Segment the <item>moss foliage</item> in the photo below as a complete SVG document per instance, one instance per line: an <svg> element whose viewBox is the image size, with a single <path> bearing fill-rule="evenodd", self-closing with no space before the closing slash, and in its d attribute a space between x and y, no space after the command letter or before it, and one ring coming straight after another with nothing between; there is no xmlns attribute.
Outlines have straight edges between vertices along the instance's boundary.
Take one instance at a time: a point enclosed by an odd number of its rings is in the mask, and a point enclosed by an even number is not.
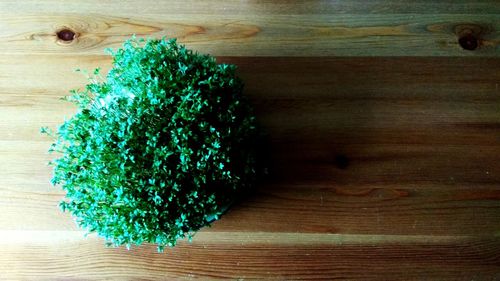
<svg viewBox="0 0 500 281"><path fill-rule="evenodd" d="M113 66L105 78L101 77L98 69L89 77L90 81L84 90L74 90L68 99L77 105L78 111L54 133L42 129L56 139L50 150L57 153L58 158L53 161L54 171L52 182L66 191L66 198L59 205L74 216L78 225L105 238L111 246L129 245L147 242L156 243L160 252L166 246L174 246L179 239L192 236L196 231L218 218L240 192L251 188L256 176L256 160L254 144L257 133L255 118L249 105L242 93L243 83L235 76L235 65L218 64L212 56L197 54L172 40L143 40L132 38L116 51L109 51L113 57Z"/></svg>

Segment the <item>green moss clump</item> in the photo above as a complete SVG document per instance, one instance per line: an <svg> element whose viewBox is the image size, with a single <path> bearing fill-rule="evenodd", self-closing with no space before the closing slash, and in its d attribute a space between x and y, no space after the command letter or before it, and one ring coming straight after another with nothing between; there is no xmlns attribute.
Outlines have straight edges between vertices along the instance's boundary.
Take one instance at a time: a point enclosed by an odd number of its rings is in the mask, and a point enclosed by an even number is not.
<svg viewBox="0 0 500 281"><path fill-rule="evenodd" d="M50 150L57 152L59 157L52 162L54 169L53 184L61 186L67 193L60 207L74 216L78 225L105 238L110 245L129 245L147 242L156 243L160 252L166 246L174 246L178 240L192 235L222 214L238 193L251 188L256 178L256 151L253 145L257 135L256 122L251 108L242 93L243 83L236 75L234 65L218 64L212 56L199 54L177 44L175 40L140 40L132 38L116 51L110 51L114 59L112 68L105 79L101 78L97 69L84 90L74 90L68 99L78 106L77 113L61 125L54 135L55 141Z"/></svg>

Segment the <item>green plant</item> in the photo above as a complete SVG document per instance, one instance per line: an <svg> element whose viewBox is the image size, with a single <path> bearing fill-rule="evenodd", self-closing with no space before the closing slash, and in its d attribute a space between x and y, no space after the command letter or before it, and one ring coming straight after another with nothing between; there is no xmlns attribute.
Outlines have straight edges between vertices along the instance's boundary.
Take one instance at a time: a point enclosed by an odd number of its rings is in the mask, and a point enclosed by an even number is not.
<svg viewBox="0 0 500 281"><path fill-rule="evenodd" d="M249 105L242 93L243 83L235 76L235 65L217 64L213 57L193 52L172 40L145 40L133 38L124 43L123 48L110 52L114 59L112 68L104 80L97 69L84 90L74 90L68 99L77 105L79 111L60 126L56 134L45 128L41 129L56 139L49 151L59 153L59 157L51 162L54 167L53 185L61 185L66 192L66 199L60 203L61 208L74 216L78 225L105 238L110 246L129 245L147 242L156 243L160 252L166 246L174 246L178 239L189 238L198 230L220 216L240 192L251 189L256 177L256 152L254 143L257 133L255 118Z"/></svg>

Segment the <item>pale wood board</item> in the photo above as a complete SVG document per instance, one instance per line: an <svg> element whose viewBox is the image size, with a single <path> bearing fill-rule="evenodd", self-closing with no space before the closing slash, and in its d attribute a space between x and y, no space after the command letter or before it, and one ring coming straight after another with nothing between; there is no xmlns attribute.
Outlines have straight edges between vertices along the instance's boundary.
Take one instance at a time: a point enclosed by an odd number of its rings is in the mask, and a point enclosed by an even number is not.
<svg viewBox="0 0 500 281"><path fill-rule="evenodd" d="M500 278L500 88L500 6L497 1L296 1L161 1L7 1L0 2L0 199L0 280L93 280L252 279L295 280L299 279L396 280L495 280ZM38 133L41 126L55 127L76 111L73 106L60 100L71 89L85 86L85 78L73 69L111 68L111 58L102 54L105 47L117 47L133 32L141 36L174 36L191 48L217 56L219 62L236 64L246 85L245 92L255 107L257 116L269 136L270 174L254 194L234 207L211 227L202 230L191 243L184 242L163 254L156 253L155 245L119 249L105 248L103 240L92 235L86 238L70 216L59 211L57 204L65 195L59 188L50 186L51 168L47 166L49 138ZM468 52L459 47L457 29L469 26L482 29L480 49ZM65 27L77 32L78 38L70 44L58 43L56 32Z"/></svg>
<svg viewBox="0 0 500 281"><path fill-rule="evenodd" d="M102 54L105 48L118 48L124 40L135 34L140 37L173 37L195 50L217 56L405 56L484 56L497 57L500 52L500 17L496 14L362 14L278 15L274 14L264 15L251 13L231 14L192 14L130 13L119 15L113 12L103 14L96 11L80 14L75 11L70 13L25 13L21 11L11 14L3 12L0 7L1 24L0 29L2 36L0 48L4 54L70 54L75 55ZM462 49L458 42L461 32L466 29L477 30L480 48L474 52ZM56 33L63 29L69 29L76 33L76 39L69 43L59 41Z"/></svg>

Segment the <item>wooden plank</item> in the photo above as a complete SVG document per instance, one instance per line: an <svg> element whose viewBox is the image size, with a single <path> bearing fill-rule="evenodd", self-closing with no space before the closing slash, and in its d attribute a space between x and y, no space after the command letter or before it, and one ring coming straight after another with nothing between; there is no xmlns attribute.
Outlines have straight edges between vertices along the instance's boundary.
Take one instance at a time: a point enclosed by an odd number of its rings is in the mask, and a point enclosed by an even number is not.
<svg viewBox="0 0 500 281"><path fill-rule="evenodd" d="M179 14L196 15L256 14L263 15L310 15L339 14L489 14L500 14L500 8L496 0L481 0L477 1L461 0L444 0L440 1L422 0L409 2L394 0L373 0L369 1L363 0L317 0L313 1L305 0L262 0L250 1L228 0L209 0L201 2L194 0L172 0L159 2L152 0L144 0L139 2L134 0L109 0L104 2L95 0L90 0L82 2L62 2L58 0L25 0L21 1L5 0L0 3L0 11L14 14L29 13L50 13L54 14L65 13L69 11L81 13L95 13L97 9L102 14L134 15L138 14L175 15Z"/></svg>
<svg viewBox="0 0 500 281"><path fill-rule="evenodd" d="M498 87L500 75L498 59L458 58L221 58L220 62L237 63L240 74L246 83L246 93L254 103L259 120L270 135L272 155L270 165L272 175L255 196L235 208L213 227L210 232L282 232L402 235L495 235L500 227L500 134L500 97ZM42 125L55 126L74 111L73 107L59 100L71 87L81 87L85 79L71 70L79 66L88 69L99 65L109 69L109 59L101 56L68 57L67 56L0 56L0 159L0 228L12 230L77 230L71 218L56 208L63 192L49 186L50 168L46 166L49 140L38 132ZM46 70L41 76L38 69Z"/></svg>
<svg viewBox="0 0 500 281"><path fill-rule="evenodd" d="M335 280L496 280L500 278L500 9L497 0L398 1L394 0L258 0L252 1L228 0L110 1L0 0L0 207L0 280L165 280L176 279ZM218 56L219 61L237 64L259 120L269 136L267 164L271 173L250 196L232 208L222 219L197 233L192 243L181 241L177 247L158 255L154 245L147 244L130 250L104 248L104 241L92 234L85 239L69 215L59 211L57 205L65 193L50 186L49 139L38 132L42 125L56 126L76 108L59 100L69 89L82 87L86 80L72 69L110 68L110 58L102 55L104 47L117 47L134 32L141 37L177 37L190 48ZM458 45L458 38L469 33L472 48L477 38L478 50L468 52ZM65 28L75 33L75 39L67 43L56 34Z"/></svg>
<svg viewBox="0 0 500 281"><path fill-rule="evenodd" d="M348 236L286 233L282 234L264 233L222 233L218 236L203 232L198 234L198 241L191 244L184 243L162 254L155 253L155 246L146 246L128 251L124 249L104 249L101 240L90 238L82 240L71 234L60 233L61 239L56 243L42 239L29 243L11 243L3 245L0 255L0 269L2 278L20 280L95 280L110 279L133 280L200 279L206 280L225 279L239 280L256 279L288 280L292 279L323 280L341 279L358 280L417 280L428 279L451 280L496 280L500 267L500 241L494 238L455 237ZM34 236L59 236L51 231L47 234L23 232L21 237L30 234ZM13 236L4 232L0 232L0 237Z"/></svg>
<svg viewBox="0 0 500 281"><path fill-rule="evenodd" d="M257 112L265 127L272 131L271 137L279 141L293 141L299 145L306 137L309 143L353 144L372 143L413 144L494 145L498 143L498 126L500 107L499 87L500 73L498 59L458 58L219 58L219 61L238 65L240 74L246 84L246 92L255 104ZM0 140L46 140L37 133L40 126L60 123L64 116L69 116L74 109L71 105L57 99L68 94L69 89L82 87L86 81L82 75L72 71L76 68L90 69L99 66L109 69L110 63L109 58L101 56L69 57L17 55L13 56L0 56L0 112L3 132L0 136ZM39 69L45 70L41 76Z"/></svg>
<svg viewBox="0 0 500 281"><path fill-rule="evenodd" d="M339 98L358 100L369 99L366 101L403 98L441 102L469 99L479 103L494 103L498 101L500 70L500 58L463 58L455 57L449 58L427 57L418 58L406 57L375 57L371 58L311 57L218 57L219 63L232 63L238 66L240 76L245 80L247 93L252 96L271 94L284 101L288 97L292 98L341 99ZM45 95L60 97L67 95L70 89L81 87L86 83L84 75L74 72L77 68L92 70L97 67L102 67L104 72L112 65L109 56L98 55L94 56L20 55L0 55L0 91L3 96L7 94L27 97ZM17 102L5 100L1 103Z"/></svg>
<svg viewBox="0 0 500 281"><path fill-rule="evenodd" d="M28 13L21 9L11 12L7 9L0 9L0 32L2 36L0 47L4 54L57 54L76 55L102 54L104 48L115 48L132 35L159 37L165 36L178 38L190 48L213 55L224 56L477 56L498 57L500 53L500 18L497 13L469 14L324 14L262 14L249 10L236 14L171 14L167 16L160 11L167 9L168 2L163 2L167 5L155 12L139 14L135 11L123 14L112 11L105 13L94 11L90 13L77 13L70 9L57 13L47 12ZM474 51L463 50L458 43L458 38L468 32L472 32L478 41L479 48ZM58 39L57 32L63 29L69 29L76 33L76 38L69 43Z"/></svg>
<svg viewBox="0 0 500 281"><path fill-rule="evenodd" d="M206 231L217 233L222 232L254 232L263 231L277 233L287 232L392 235L471 235L490 236L499 234L500 194L498 186L474 184L460 184L450 185L434 183L415 184L338 184L333 182L329 184L269 184L261 186L256 194L237 205L211 228ZM59 211L56 205L63 195L59 190L45 186L46 191L25 191L2 183L1 196L1 204L0 225L2 230L28 230L73 231L77 229L70 216Z"/></svg>

